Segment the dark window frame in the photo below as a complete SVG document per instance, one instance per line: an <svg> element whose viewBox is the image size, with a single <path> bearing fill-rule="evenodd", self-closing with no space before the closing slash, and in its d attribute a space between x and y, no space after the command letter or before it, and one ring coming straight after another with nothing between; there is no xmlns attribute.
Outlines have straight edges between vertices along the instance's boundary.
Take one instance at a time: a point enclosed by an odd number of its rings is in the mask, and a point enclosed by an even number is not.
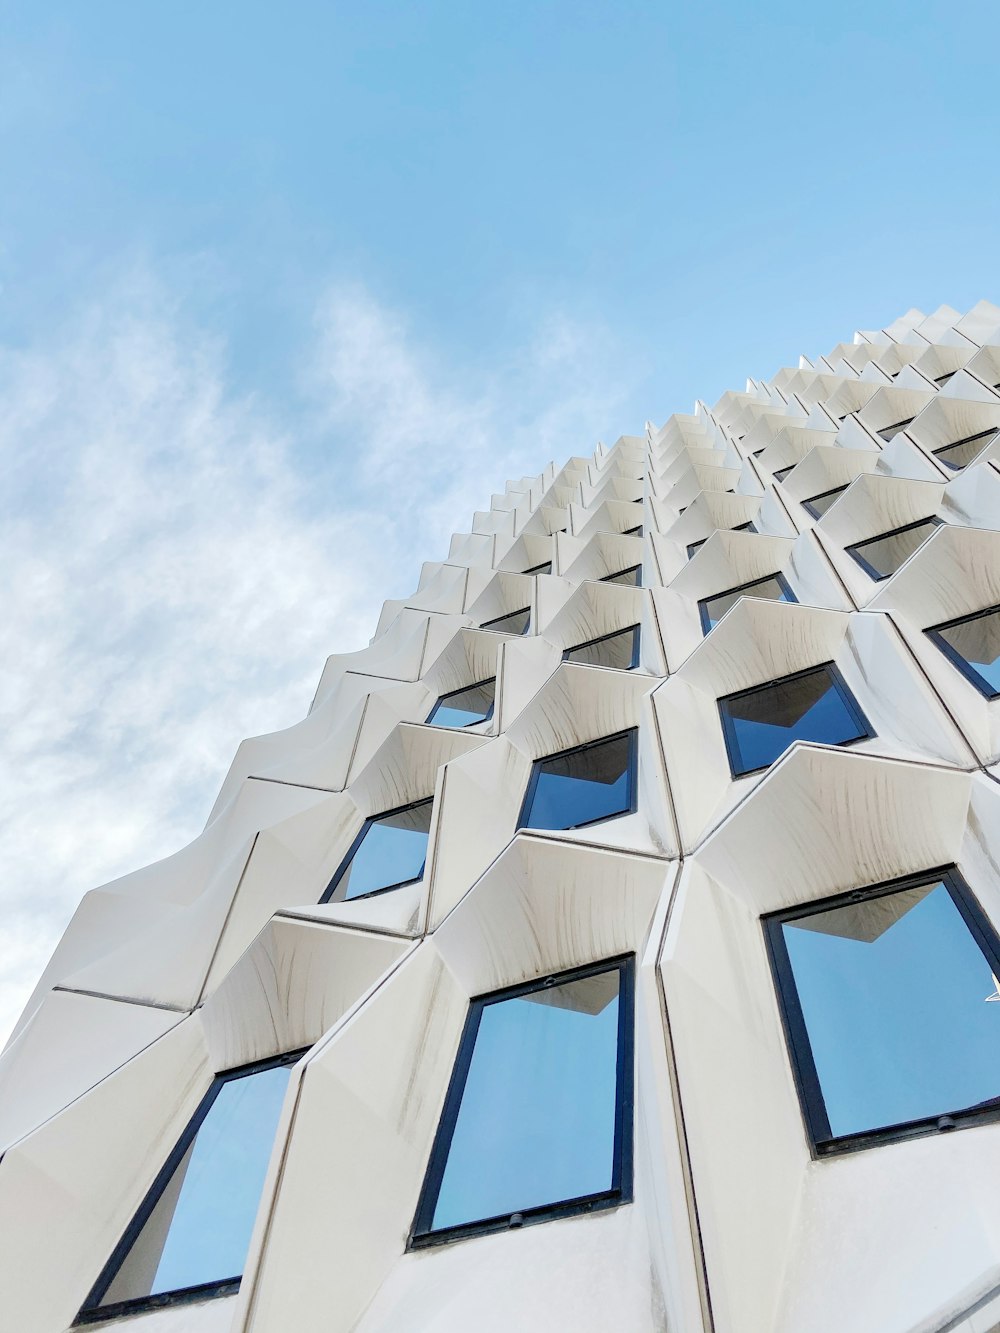
<svg viewBox="0 0 1000 1333"><path fill-rule="evenodd" d="M518 816L516 830L526 829L530 831L532 827L524 822L530 810L540 778L543 764L591 749L607 742L627 737L629 742L627 766L628 784L628 807L611 815L604 815L556 830L539 830L543 832L559 832L588 827L637 813L638 805L637 765L638 761L638 727L632 727L556 752L542 756L534 761Z"/></svg>
<svg viewBox="0 0 1000 1333"><path fill-rule="evenodd" d="M624 530L620 535L629 536L635 536L640 538L644 536L644 527L642 523L632 528Z"/></svg>
<svg viewBox="0 0 1000 1333"><path fill-rule="evenodd" d="M734 780L766 771L780 756L766 764L743 769L734 719L724 711L723 705L820 672L826 671L849 714L861 731L860 735L840 742L807 741L797 738L789 744L802 743L827 745L833 748L843 748L877 736L862 708L845 682L839 669L833 661L828 661L719 697L717 705L732 778ZM737 762L742 766L737 771Z"/></svg>
<svg viewBox="0 0 1000 1333"><path fill-rule="evenodd" d="M551 574L553 567L553 560L547 560L521 571L525 575L535 576L541 574Z"/></svg>
<svg viewBox="0 0 1000 1333"><path fill-rule="evenodd" d="M940 631L971 622L1000 612L1000 606L995 605L925 628L924 632L939 650L986 699L991 700L1000 697L1000 689L996 689L945 639L941 636Z"/></svg>
<svg viewBox="0 0 1000 1333"><path fill-rule="evenodd" d="M995 1104L973 1108L943 1109L935 1115L840 1136L832 1135L797 987L782 932L784 923L913 888L942 882L994 975L1000 976L1000 938L955 864L912 874L764 915L761 920L784 1037L798 1095L807 1140L814 1160L1000 1120L1000 1096Z"/></svg>
<svg viewBox="0 0 1000 1333"><path fill-rule="evenodd" d="M818 512L813 508L813 502L834 494L841 495L848 489L851 483L849 482L812 495L801 501L802 507L815 519L819 520L832 508L835 501L824 511Z"/></svg>
<svg viewBox="0 0 1000 1333"><path fill-rule="evenodd" d="M433 804L434 795L391 808L365 818L361 829L352 842L349 848L319 900L319 906L332 901L345 902L363 901L421 881L426 873L426 860L424 870L420 876L402 881L344 899L334 900L333 895L343 875L350 865L358 849L373 825L387 818L424 805Z"/></svg>
<svg viewBox="0 0 1000 1333"><path fill-rule="evenodd" d="M882 439L886 443L890 443L895 439L896 435L903 432L915 419L915 415L908 418L887 425L881 428L876 428L876 432ZM890 431L893 433L887 436L885 433Z"/></svg>
<svg viewBox="0 0 1000 1333"><path fill-rule="evenodd" d="M531 629L531 607L527 606L508 612L482 623L478 628L482 630L499 633L509 633L516 637L523 637ZM499 622L521 614L527 614L529 619L519 636L510 630L498 630L491 628Z"/></svg>
<svg viewBox="0 0 1000 1333"><path fill-rule="evenodd" d="M935 526L943 526L944 522L934 514L921 519L875 535L871 537L844 547L844 551L852 558L873 581L882 582L893 576L917 551L912 552L896 569L887 573L880 573L859 553L861 549L875 543L925 525L929 523ZM929 540L932 534L923 540Z"/></svg>
<svg viewBox="0 0 1000 1333"><path fill-rule="evenodd" d="M98 1305L118 1274L208 1115L223 1086L229 1082L271 1069L296 1064L311 1048L306 1047L216 1073L211 1083L133 1216L75 1317L74 1326L99 1323L160 1309L233 1294L239 1291L243 1274L103 1306Z"/></svg>
<svg viewBox="0 0 1000 1333"><path fill-rule="evenodd" d="M438 696L429 715L425 720L426 725L443 725L434 723L434 718L439 709L446 704L447 700L456 696L492 683L496 685L497 678L495 674L493 677L483 679ZM494 717L496 698L494 690L494 696L487 714L476 721L463 724L459 727L448 727L449 730L462 730L488 722Z"/></svg>
<svg viewBox="0 0 1000 1333"><path fill-rule="evenodd" d="M739 592L745 592L750 589L775 580L779 583L786 595L784 601L794 604L799 604L795 595L783 573L779 570L773 573L740 585L727 589L722 590L698 601L699 618L705 636L715 627L711 625L707 604L720 598ZM779 599L768 598L763 600L775 601Z"/></svg>
<svg viewBox="0 0 1000 1333"><path fill-rule="evenodd" d="M934 457L952 472L959 472L974 462L975 457L968 463L957 465L949 463L947 459L941 456L947 451L980 440L984 441L976 455L986 448L989 441L995 439L1000 433L1000 427L993 426L987 429L945 444L931 451Z"/></svg>
<svg viewBox="0 0 1000 1333"><path fill-rule="evenodd" d="M690 560L696 551L702 547L710 538L714 532L708 536L687 545L687 558Z"/></svg>
<svg viewBox="0 0 1000 1333"><path fill-rule="evenodd" d="M572 665L589 666L596 666L600 669L616 669L601 666L594 663L578 662L568 656L571 652L575 652L623 635L631 631L633 636L632 656L627 670L633 670L638 667L640 659L640 624L636 623L577 644L563 650L562 661L569 661Z"/></svg>
<svg viewBox="0 0 1000 1333"><path fill-rule="evenodd" d="M637 576L635 584L622 586L629 586L642 587L642 563L640 562L635 565L620 569L610 574L601 577L596 581L607 582L611 582L621 578L624 574L635 573Z"/></svg>
<svg viewBox="0 0 1000 1333"><path fill-rule="evenodd" d="M635 954L625 954L470 998L469 1006L407 1244L407 1250L431 1247L474 1236L506 1231L514 1227L605 1210L632 1202L635 1083L634 1011L635 1007ZM433 1220L471 1066L482 1014L485 1006L616 970L620 973L613 1182L609 1190L436 1230L432 1230Z"/></svg>
<svg viewBox="0 0 1000 1333"><path fill-rule="evenodd" d="M790 465L785 465L776 470L772 471L772 478L774 482L780 484L790 473L797 466L797 462Z"/></svg>

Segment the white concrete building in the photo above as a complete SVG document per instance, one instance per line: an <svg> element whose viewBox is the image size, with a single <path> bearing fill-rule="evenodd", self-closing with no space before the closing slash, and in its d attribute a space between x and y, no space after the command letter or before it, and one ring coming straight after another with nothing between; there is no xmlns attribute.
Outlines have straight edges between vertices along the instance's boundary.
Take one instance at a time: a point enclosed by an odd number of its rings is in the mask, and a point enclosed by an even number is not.
<svg viewBox="0 0 1000 1333"><path fill-rule="evenodd" d="M289 730L243 742L202 835L176 855L86 895L0 1060L0 1333L55 1333L90 1325L169 1333L984 1333L1000 1322L1000 718L1000 308L982 302L969 312L917 312L632 438L507 485L404 601L386 604L370 648L327 660L309 716Z"/></svg>

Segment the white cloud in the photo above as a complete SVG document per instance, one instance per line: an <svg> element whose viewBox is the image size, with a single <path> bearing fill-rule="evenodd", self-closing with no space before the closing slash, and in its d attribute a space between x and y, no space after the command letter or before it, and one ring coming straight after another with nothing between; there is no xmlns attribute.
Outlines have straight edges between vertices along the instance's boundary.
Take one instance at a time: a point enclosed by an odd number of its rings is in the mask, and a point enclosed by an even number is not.
<svg viewBox="0 0 1000 1333"><path fill-rule="evenodd" d="M367 643L384 596L404 594L415 581L419 558L443 558L449 532L464 527L508 476L538 471L548 459L593 448L593 422L611 419L625 387L596 336L554 319L505 365L467 386L456 370L417 350L405 323L357 287L331 290L318 309L313 357L302 400L277 409L236 393L227 381L225 346L197 328L150 277L138 274L41 343L0 352L0 458L6 476L0 508L0 563L6 578L0 701L6 721L0 744L7 779L0 797L3 933L0 955L0 1036L10 1027L78 899L86 889L174 850L198 832L241 736L289 725L304 714L325 655Z"/></svg>

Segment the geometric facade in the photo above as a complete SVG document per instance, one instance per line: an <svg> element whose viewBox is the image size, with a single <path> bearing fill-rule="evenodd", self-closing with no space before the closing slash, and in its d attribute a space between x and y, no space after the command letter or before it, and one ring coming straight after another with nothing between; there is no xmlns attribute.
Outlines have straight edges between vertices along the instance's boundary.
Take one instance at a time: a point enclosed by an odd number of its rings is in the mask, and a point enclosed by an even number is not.
<svg viewBox="0 0 1000 1333"><path fill-rule="evenodd" d="M89 1325L159 1333L609 1333L990 1333L1000 1326L1000 309L983 301L969 312L916 312L654 429L507 485L407 599L386 604L369 648L327 660L309 715L294 727L242 743L203 833L177 854L86 895L0 1058L0 1331L54 1333Z"/></svg>

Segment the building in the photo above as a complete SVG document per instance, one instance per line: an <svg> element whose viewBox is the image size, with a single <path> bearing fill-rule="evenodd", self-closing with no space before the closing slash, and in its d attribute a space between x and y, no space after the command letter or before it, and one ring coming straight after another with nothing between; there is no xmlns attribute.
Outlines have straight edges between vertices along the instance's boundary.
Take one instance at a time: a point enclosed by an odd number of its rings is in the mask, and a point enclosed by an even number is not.
<svg viewBox="0 0 1000 1333"><path fill-rule="evenodd" d="M91 1323L148 1333L501 1333L986 1333L1000 1322L1000 860L1000 309L983 302L968 313L918 311L657 428L507 485L405 601L386 604L370 648L327 660L309 716L286 731L242 743L203 834L176 855L86 895L0 1062L0 1331L51 1333Z"/></svg>

